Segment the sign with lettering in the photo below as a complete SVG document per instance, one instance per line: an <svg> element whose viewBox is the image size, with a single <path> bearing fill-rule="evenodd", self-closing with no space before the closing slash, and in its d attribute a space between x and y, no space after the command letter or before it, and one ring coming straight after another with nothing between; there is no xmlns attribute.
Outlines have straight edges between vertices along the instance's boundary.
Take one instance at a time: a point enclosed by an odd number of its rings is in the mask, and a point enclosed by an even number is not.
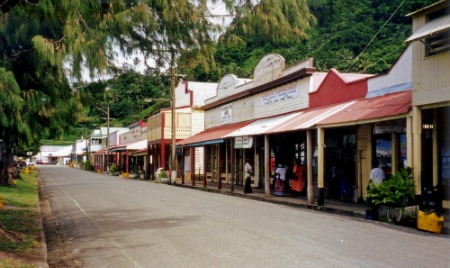
<svg viewBox="0 0 450 268"><path fill-rule="evenodd" d="M298 86L296 85L291 85L291 86L284 88L272 91L262 96L262 97L261 101L263 105L266 105L288 100L299 97Z"/></svg>
<svg viewBox="0 0 450 268"><path fill-rule="evenodd" d="M384 121L375 123L374 130L374 134L379 134L402 133L406 132L406 129L405 120L401 119L396 120Z"/></svg>
<svg viewBox="0 0 450 268"><path fill-rule="evenodd" d="M243 136L241 137L236 137L235 140L235 144L234 148L237 149L245 149L252 148L253 141L253 137L249 136Z"/></svg>
<svg viewBox="0 0 450 268"><path fill-rule="evenodd" d="M223 106L222 105L221 112L221 122L230 122L232 119L232 104L228 104Z"/></svg>

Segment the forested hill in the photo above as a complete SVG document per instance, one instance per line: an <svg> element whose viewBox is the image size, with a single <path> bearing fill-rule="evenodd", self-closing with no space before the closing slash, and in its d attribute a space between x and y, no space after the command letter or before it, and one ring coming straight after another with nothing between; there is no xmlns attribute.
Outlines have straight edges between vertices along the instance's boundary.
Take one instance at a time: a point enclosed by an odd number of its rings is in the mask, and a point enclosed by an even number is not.
<svg viewBox="0 0 450 268"><path fill-rule="evenodd" d="M191 80L217 82L225 75L231 73L244 78L252 78L254 69L257 63L268 53L278 53L286 59L288 67L309 57L314 58L315 67L322 72L334 67L342 72L372 73L377 74L388 70L398 57L405 47L404 42L411 33L411 19L405 15L433 3L433 0L392 0L388 1L370 0L308 0L308 6L316 21L307 39L298 43L269 41L265 38L257 34L246 34L238 30L233 33L239 36L243 42L234 43L220 42L215 47L215 69L210 67L207 71L201 64L195 67L181 70L181 72L188 75L187 79ZM153 75L144 76L136 73L125 73L108 82L113 84L111 93L113 100L111 104L111 110L112 124L124 126L140 119L145 121L145 117L161 108L170 104L169 102L158 102L156 106L152 106L143 102L144 97L162 97L161 88L169 94L169 86L167 77L163 78ZM104 106L104 85L92 84L90 88L90 95L84 100L90 107L85 112L82 129L90 128L94 125L102 125L105 115L97 105ZM87 130L79 131L77 135L85 135ZM179 65L190 65L186 62ZM192 60L187 56L187 61Z"/></svg>
<svg viewBox="0 0 450 268"><path fill-rule="evenodd" d="M342 72L372 73L377 74L387 71L405 48L404 42L411 33L411 18L405 15L436 2L432 0L307 0L308 8L314 17L311 30L307 32L308 38L301 41L278 40L256 33L246 33L238 27L234 27L233 32L227 31L225 35L233 34L239 37L239 42L228 42L222 39L213 48L214 63L205 65L201 62L193 66L194 59L188 54L182 56L178 66L189 66L189 68L180 68L180 73L187 74L187 80L218 82L222 76L231 73L243 78L252 78L255 66L267 53L278 53L286 59L287 67L310 57L314 58L314 64L318 71L326 71L331 68L335 68ZM60 135L57 139L70 140L87 135L91 130L105 124L105 116L106 102L110 102L111 124L117 126L125 126L137 120L145 120L147 116L157 111L162 107L168 107L171 102L161 101L151 104L143 102L145 97L166 98L170 91L169 79L151 71L144 75L132 72L122 71L122 75L117 76L112 80L89 85L86 92L81 94L84 108L79 122L74 128ZM105 96L104 89L107 83L113 89ZM286 3L300 0L282 0ZM234 21L235 26L240 22Z"/></svg>
<svg viewBox="0 0 450 268"><path fill-rule="evenodd" d="M406 15L437 1L433 0L308 0L308 7L316 19L316 23L312 30L308 39L295 44L269 42L257 34L245 34L241 32L236 33L245 41L237 44L219 43L215 55L215 59L218 67L208 72L201 66L197 66L191 74L197 80L218 81L224 74L231 73L247 78L252 77L254 67L265 54L272 53L278 53L286 59L288 65L292 65L308 57L314 58L315 66L319 71L325 71L331 68L335 68L342 72L372 73L377 74L388 70L398 57L405 47L404 42L411 33L411 18Z"/></svg>

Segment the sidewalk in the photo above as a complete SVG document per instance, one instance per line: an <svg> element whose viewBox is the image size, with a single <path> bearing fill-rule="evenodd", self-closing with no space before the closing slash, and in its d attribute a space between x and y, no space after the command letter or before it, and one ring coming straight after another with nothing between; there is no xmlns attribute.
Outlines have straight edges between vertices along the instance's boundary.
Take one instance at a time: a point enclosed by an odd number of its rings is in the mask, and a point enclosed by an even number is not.
<svg viewBox="0 0 450 268"><path fill-rule="evenodd" d="M217 183L208 182L207 187L203 187L203 181L196 182L195 187L190 184L181 184L181 180L177 180L177 182L174 186L222 194L251 199L260 201L289 206L309 209L347 216L353 217L361 219L366 219L365 212L368 208L366 204L358 203L341 202L328 199L325 199L323 206L319 206L316 199L313 204L309 204L306 197L300 197L287 194L284 196L273 196L275 195L266 196L263 189L253 188L253 193L244 195L243 186L234 186L234 191L231 193L229 184L223 184L222 189L218 190ZM450 235L450 222L445 220L441 235ZM392 227L412 229L417 230L417 229L400 225L394 225Z"/></svg>
<svg viewBox="0 0 450 268"><path fill-rule="evenodd" d="M315 200L314 204L309 204L306 197L300 197L287 194L284 196L273 196L275 195L266 196L263 189L254 188L252 194L244 194L243 186L234 186L234 191L231 193L229 184L223 184L221 190L218 190L217 183L212 183L208 182L207 187L203 187L203 182L196 182L195 187L190 184L182 184L178 182L174 186L218 193L267 202L296 207L301 207L325 212L349 216L365 219L365 210L369 208L364 204L342 202L326 199L323 206L317 205L317 201Z"/></svg>

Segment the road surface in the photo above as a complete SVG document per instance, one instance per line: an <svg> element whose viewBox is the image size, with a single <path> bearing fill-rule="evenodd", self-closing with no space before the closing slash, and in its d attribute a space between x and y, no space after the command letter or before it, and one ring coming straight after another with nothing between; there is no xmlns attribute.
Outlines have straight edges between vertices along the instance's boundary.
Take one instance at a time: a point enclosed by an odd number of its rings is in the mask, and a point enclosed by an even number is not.
<svg viewBox="0 0 450 268"><path fill-rule="evenodd" d="M247 199L177 187L145 181L126 179L59 166L40 166L39 171L43 186L41 192L43 207L50 267L247 267L428 267L450 267L450 239L446 236L432 234L411 229L393 228L389 224L374 222Z"/></svg>

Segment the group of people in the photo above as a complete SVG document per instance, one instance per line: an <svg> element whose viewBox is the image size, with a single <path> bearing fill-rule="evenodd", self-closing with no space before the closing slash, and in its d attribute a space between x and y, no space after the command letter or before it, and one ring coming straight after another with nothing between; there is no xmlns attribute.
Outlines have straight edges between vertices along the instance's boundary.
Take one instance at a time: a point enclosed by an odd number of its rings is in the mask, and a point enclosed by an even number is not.
<svg viewBox="0 0 450 268"><path fill-rule="evenodd" d="M288 167L281 164L279 164L275 170L275 177L273 183L273 194L281 196L285 194L285 189L289 186L291 191L299 194L300 196L304 194L305 184L305 167L301 164L299 160L296 160L292 172L292 179L287 178L288 171ZM372 161L373 168L370 174L370 179L376 184L381 183L385 179L385 175L384 170L380 168L377 160ZM253 169L248 158L245 165L245 174L244 193L252 193L251 182L251 178L253 175ZM332 177L337 176L336 172L332 171Z"/></svg>
<svg viewBox="0 0 450 268"><path fill-rule="evenodd" d="M290 179L287 178L288 171L288 167L281 164L279 164L275 171L274 187L273 191L274 195L284 195L286 186L290 186L291 191L298 193L299 195L303 195L305 186L305 167L297 160L293 168L292 173L292 178ZM245 165L245 172L244 193L252 193L251 182L251 178L253 175L253 169L248 158Z"/></svg>
<svg viewBox="0 0 450 268"><path fill-rule="evenodd" d="M274 195L278 195L280 196L285 194L285 189L289 186L291 191L296 193L299 195L303 195L305 186L305 167L297 160L294 165L292 172L292 178L287 178L288 171L288 167L281 164L279 164L275 171L274 185L273 192Z"/></svg>

